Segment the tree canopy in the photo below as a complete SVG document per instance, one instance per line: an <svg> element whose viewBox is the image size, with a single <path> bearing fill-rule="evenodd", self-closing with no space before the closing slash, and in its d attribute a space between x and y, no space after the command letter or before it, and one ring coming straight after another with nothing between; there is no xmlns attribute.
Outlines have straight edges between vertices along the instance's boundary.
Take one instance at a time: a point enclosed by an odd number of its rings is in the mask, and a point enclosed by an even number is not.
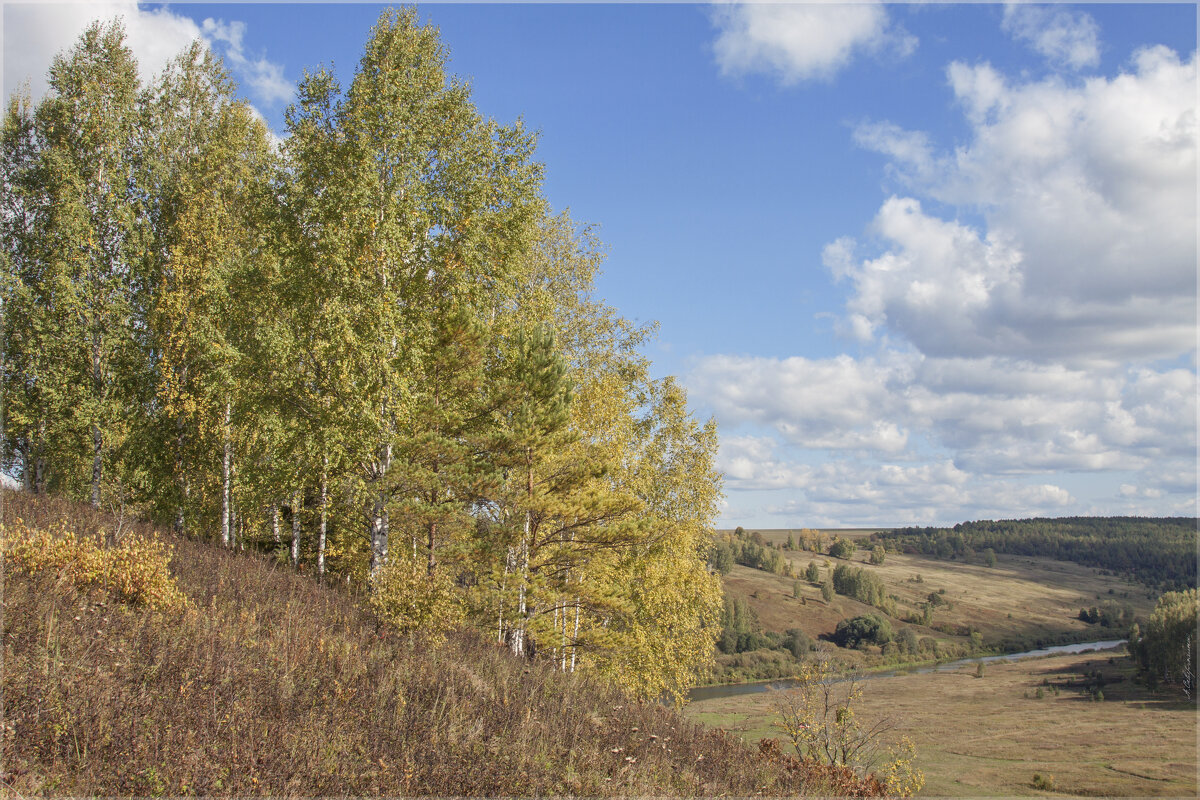
<svg viewBox="0 0 1200 800"><path fill-rule="evenodd" d="M678 382L653 378L641 349L653 329L633 324L592 294L603 250L589 230L547 206L533 135L520 124L500 125L475 108L468 85L448 74L445 48L412 9L382 13L347 88L321 67L306 73L287 116L287 138L276 147L217 59L198 44L179 55L152 83L142 85L119 23L93 25L51 68L51 92L36 104L18 97L5 115L0 168L3 183L4 465L32 492L60 492L101 505L120 505L231 547L275 550L298 568L362 586L381 615L408 632L436 639L451 625L471 624L525 657L549 659L562 670L591 669L643 696L680 695L711 660L722 606L719 579L705 566L720 495L715 425L694 420Z"/></svg>

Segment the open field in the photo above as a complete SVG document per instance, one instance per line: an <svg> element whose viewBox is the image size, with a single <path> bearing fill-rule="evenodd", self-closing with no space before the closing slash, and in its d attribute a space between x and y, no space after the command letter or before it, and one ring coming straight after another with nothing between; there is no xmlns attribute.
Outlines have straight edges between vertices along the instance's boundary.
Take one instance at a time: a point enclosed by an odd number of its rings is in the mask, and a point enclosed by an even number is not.
<svg viewBox="0 0 1200 800"><path fill-rule="evenodd" d="M983 676L977 678L973 667L954 672L904 676L867 681L860 715L868 724L880 716L890 716L896 724L895 738L906 734L917 745L917 766L925 772L927 784L921 796L996 796L1057 794L1083 796L1195 796L1197 791L1197 711L1178 694L1152 693L1129 680L1132 668L1128 659L1093 653L988 665ZM773 728L770 693L692 702L685 709L692 718L733 731L750 741L780 734ZM1085 675L1097 670L1104 674L1103 701L1095 702L1084 686ZM1053 776L1055 792L1036 791L1031 784L1034 773Z"/></svg>
<svg viewBox="0 0 1200 800"><path fill-rule="evenodd" d="M1056 641L1066 637L1120 638L1125 632L1084 623L1077 618L1080 609L1111 601L1130 604L1137 615L1147 617L1154 605L1145 588L1080 565L1050 559L999 555L994 567L915 555L888 553L884 565L873 566L866 563L867 552L859 550L852 562L878 576L898 599L898 615L918 614L928 595L944 590L939 596L948 603L935 609L931 626L912 625L917 635L964 642L967 627L980 631L986 646L1023 647L1036 641ZM802 629L812 637L832 633L839 620L878 610L840 594L827 604L821 598L820 587L801 579L801 598L793 597L794 579L738 565L723 579L727 594L746 598L766 630ZM812 560L818 564L823 581L835 564L848 562L804 551L782 551L800 575Z"/></svg>

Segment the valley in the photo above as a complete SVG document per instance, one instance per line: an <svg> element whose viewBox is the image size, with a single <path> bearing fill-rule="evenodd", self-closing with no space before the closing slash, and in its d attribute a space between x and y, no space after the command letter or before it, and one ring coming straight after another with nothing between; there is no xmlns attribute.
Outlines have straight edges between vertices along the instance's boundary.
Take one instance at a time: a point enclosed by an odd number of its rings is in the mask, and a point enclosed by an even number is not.
<svg viewBox="0 0 1200 800"><path fill-rule="evenodd" d="M867 681L861 713L866 724L886 715L895 721L895 736L908 736L917 747L916 766L925 773L926 784L920 796L1017 796L1051 794L1086 796L1194 796L1197 790L1196 707L1178 694L1152 692L1132 681L1129 659L1102 652L987 665L981 678L969 666L955 672L906 675ZM782 734L773 724L772 692L692 702L685 708L689 717L731 731L751 742ZM1103 675L1103 701L1095 701L1086 688L1097 670ZM1035 773L1053 782L1053 791L1036 790L1032 783Z"/></svg>

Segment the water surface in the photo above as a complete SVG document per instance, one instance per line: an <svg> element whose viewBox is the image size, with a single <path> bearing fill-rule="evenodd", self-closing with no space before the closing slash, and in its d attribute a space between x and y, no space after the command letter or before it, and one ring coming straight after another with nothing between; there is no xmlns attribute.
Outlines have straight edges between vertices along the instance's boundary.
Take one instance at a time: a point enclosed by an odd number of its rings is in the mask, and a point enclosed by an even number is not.
<svg viewBox="0 0 1200 800"><path fill-rule="evenodd" d="M1125 639L1053 646L1019 653L969 658L930 666L916 667L901 667L897 669L863 674L861 678L870 680L906 675L953 671L972 664L1022 660L1053 655L1073 654L1114 649L1125 644ZM694 687L688 693L688 701L697 701L764 692L771 688L782 689L797 685L797 681L790 679L770 680L728 685Z"/></svg>

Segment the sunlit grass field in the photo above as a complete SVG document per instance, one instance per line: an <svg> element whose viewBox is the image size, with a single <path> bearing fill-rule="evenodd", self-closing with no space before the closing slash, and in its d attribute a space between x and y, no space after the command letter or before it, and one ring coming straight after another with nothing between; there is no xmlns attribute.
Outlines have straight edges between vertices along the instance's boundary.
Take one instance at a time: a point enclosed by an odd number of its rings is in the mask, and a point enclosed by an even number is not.
<svg viewBox="0 0 1200 800"><path fill-rule="evenodd" d="M1197 718L1195 705L1188 705L1180 693L1153 693L1132 682L1129 659L1094 653L988 665L981 678L971 666L955 672L890 677L867 681L861 715L868 724L880 716L890 716L897 726L894 736L906 735L917 745L917 763L928 779L921 796L998 796L1055 794L1081 796L1195 796L1197 791ZM733 731L750 741L781 734L773 726L770 693L692 702L685 710L692 718ZM1086 685L1096 669L1105 676L1104 701L1094 701ZM1055 792L1036 791L1033 786L1033 774L1052 777Z"/></svg>

